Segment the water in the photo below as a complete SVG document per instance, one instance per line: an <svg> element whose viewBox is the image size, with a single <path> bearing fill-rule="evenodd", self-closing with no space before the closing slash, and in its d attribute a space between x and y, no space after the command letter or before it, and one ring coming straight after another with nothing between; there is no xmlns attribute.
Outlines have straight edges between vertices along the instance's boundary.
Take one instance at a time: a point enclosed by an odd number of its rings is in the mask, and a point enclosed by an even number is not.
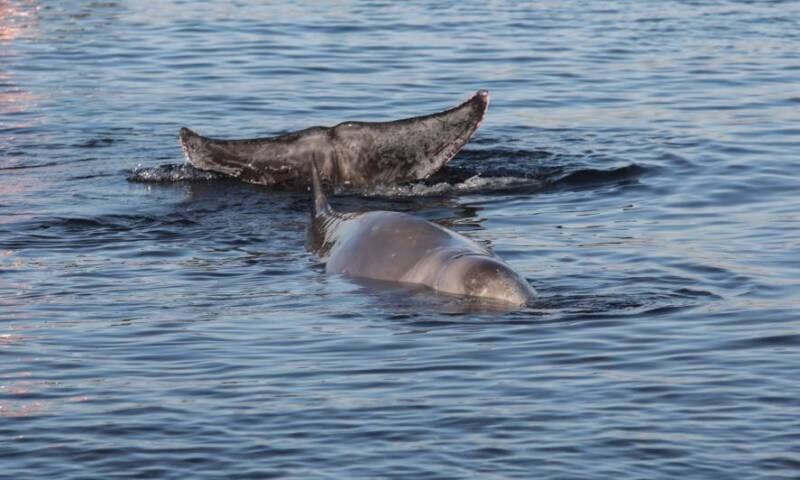
<svg viewBox="0 0 800 480"><path fill-rule="evenodd" d="M797 478L800 467L800 178L797 173L800 132L800 4L796 2L692 1L650 2L420 2L117 2L0 0L0 478L463 478ZM303 247L310 198L306 192L276 191L207 175L183 167L176 134L182 125L219 138L263 136L346 120L386 120L429 113L457 104L481 87L492 91L492 106L477 136L446 170L426 182L334 197L339 210L393 209L421 215L488 244L534 285L542 299L526 310L502 312L421 290L329 277Z"/></svg>

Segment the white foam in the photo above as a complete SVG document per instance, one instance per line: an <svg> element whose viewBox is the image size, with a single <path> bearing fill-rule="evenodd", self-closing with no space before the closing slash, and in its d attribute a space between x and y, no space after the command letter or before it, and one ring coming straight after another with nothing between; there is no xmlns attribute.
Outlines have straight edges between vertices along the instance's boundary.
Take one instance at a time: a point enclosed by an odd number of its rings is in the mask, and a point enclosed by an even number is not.
<svg viewBox="0 0 800 480"><path fill-rule="evenodd" d="M190 181L206 181L219 179L224 177L222 175L212 172L205 171L197 169L188 164L183 164L179 165L164 165L156 167L145 167L137 166L128 178L133 181L146 182L167 182Z"/></svg>
<svg viewBox="0 0 800 480"><path fill-rule="evenodd" d="M541 185L540 181L534 179L519 177L482 177L477 174L461 182L453 184L442 182L434 184L417 183L395 186L378 186L365 193L378 196L403 197L433 196L451 193L466 193L494 191L523 186L529 186L536 187Z"/></svg>

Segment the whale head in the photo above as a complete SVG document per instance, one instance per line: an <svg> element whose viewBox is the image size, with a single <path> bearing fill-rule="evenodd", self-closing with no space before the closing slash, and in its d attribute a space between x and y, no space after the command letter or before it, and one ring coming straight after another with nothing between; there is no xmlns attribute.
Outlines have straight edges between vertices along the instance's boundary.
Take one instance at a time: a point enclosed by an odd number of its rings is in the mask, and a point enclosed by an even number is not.
<svg viewBox="0 0 800 480"><path fill-rule="evenodd" d="M483 255L464 255L455 258L444 265L439 272L433 284L434 289L447 293L489 299L507 303L518 306L524 306L529 304L536 298L537 294L527 281L500 260L494 257Z"/></svg>

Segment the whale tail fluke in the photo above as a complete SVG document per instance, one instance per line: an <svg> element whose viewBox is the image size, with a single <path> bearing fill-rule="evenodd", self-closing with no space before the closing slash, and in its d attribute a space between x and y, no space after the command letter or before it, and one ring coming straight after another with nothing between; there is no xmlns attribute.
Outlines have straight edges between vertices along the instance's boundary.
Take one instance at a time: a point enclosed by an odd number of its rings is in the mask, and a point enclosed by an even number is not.
<svg viewBox="0 0 800 480"><path fill-rule="evenodd" d="M315 156L312 156L311 166L312 180L312 194L313 198L312 217L327 216L331 214L331 209L322 187L317 164Z"/></svg>
<svg viewBox="0 0 800 480"><path fill-rule="evenodd" d="M437 113L385 122L346 121L331 127L313 127L267 138L225 139L206 137L184 126L179 133L179 142L189 163L196 168L219 173L253 183L271 186L308 186L311 179L307 168L309 152L315 152L320 159L329 159L322 166L337 168L320 172L330 184L356 189L425 179L440 169L460 151L478 129L488 109L490 98L489 92L481 89L460 105ZM336 162L329 161L335 153Z"/></svg>

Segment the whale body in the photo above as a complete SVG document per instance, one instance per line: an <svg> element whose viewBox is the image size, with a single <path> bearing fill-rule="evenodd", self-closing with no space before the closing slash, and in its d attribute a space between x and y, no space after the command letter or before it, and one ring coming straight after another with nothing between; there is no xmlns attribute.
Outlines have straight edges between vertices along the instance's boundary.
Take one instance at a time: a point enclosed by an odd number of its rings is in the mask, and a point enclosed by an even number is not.
<svg viewBox="0 0 800 480"><path fill-rule="evenodd" d="M312 163L312 189L314 197L311 222L308 229L307 248L322 259L327 273L338 273L354 277L424 285L439 292L497 301L519 306L526 305L536 298L536 292L523 277L485 247L458 233L418 217L400 212L384 211L373 211L362 213L338 213L331 208L324 194L316 166Z"/></svg>

